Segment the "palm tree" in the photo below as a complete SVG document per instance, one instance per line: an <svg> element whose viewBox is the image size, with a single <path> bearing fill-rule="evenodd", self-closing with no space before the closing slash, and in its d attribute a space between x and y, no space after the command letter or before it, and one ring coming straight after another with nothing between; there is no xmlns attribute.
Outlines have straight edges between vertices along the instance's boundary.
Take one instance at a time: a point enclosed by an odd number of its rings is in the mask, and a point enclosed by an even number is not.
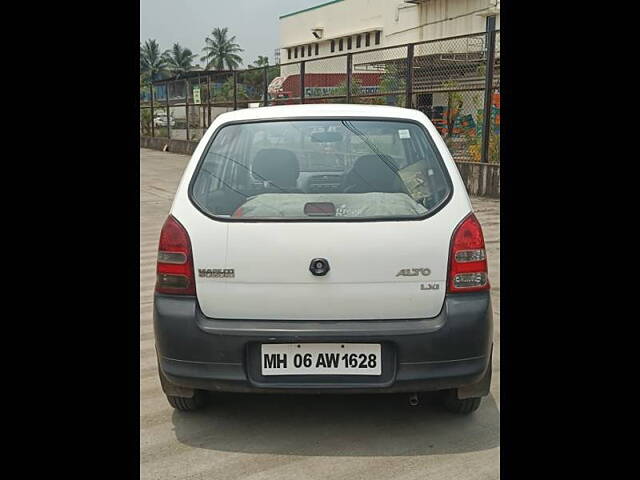
<svg viewBox="0 0 640 480"><path fill-rule="evenodd" d="M253 65L249 65L249 68L257 68L267 66L269 65L269 60L267 56L258 56L258 58L254 63Z"/></svg>
<svg viewBox="0 0 640 480"><path fill-rule="evenodd" d="M163 55L168 68L174 75L184 73L193 69L194 67L192 63L197 55L192 53L190 49L182 47L179 43L175 43L171 50L167 50Z"/></svg>
<svg viewBox="0 0 640 480"><path fill-rule="evenodd" d="M212 66L216 70L224 70L225 64L228 70L236 69L242 62L241 57L235 53L244 51L235 41L235 36L227 38L228 28L214 28L210 37L208 36L205 40L206 45L203 49L204 55L201 60L207 62L205 69L209 70Z"/></svg>
<svg viewBox="0 0 640 480"><path fill-rule="evenodd" d="M146 40L144 45L140 44L140 69L141 73L151 80L156 80L158 76L159 76L166 71L166 59L160 52L160 48L158 44L154 39Z"/></svg>

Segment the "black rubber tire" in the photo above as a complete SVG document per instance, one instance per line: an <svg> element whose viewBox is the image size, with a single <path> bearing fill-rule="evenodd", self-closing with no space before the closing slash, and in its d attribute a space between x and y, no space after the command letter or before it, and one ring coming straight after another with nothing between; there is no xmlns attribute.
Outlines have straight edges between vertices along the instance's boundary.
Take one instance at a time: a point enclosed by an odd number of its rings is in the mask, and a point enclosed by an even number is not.
<svg viewBox="0 0 640 480"><path fill-rule="evenodd" d="M175 409L179 411L188 412L195 411L201 408L205 405L205 400L203 392L195 391L193 397L189 398L173 396L166 395L168 401L171 406Z"/></svg>
<svg viewBox="0 0 640 480"><path fill-rule="evenodd" d="M466 415L475 411L479 408L481 401L481 397L476 397L464 399L458 399L456 389L445 391L442 398L443 406L449 411L453 413Z"/></svg>

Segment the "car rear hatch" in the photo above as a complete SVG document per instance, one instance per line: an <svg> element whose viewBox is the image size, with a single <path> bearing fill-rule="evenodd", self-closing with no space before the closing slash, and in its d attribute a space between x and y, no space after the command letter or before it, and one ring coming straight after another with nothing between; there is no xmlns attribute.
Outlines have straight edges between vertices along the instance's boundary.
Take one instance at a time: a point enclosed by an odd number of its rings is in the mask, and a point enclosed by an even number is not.
<svg viewBox="0 0 640 480"><path fill-rule="evenodd" d="M452 193L451 182L439 153L425 128L417 122L396 119L354 120L323 118L225 124L214 137L189 183L190 211L181 221L186 222L192 244L198 302L204 314L212 318L241 319L344 320L351 319L407 319L435 317L443 307L451 233L461 218L459 208L447 206ZM309 269L313 259L325 259L329 266L327 275L316 275ZM321 182L329 173L338 178L327 185Z"/></svg>
<svg viewBox="0 0 640 480"><path fill-rule="evenodd" d="M318 320L373 319L406 319L435 317L440 311L444 301L448 258L449 232L437 226L437 217L414 222L320 223L219 223L209 219L201 219L214 225L208 235L201 228L197 237L192 236L197 297L203 313L208 317L232 319L285 319ZM310 270L311 260L325 258L330 268L326 275L316 276Z"/></svg>

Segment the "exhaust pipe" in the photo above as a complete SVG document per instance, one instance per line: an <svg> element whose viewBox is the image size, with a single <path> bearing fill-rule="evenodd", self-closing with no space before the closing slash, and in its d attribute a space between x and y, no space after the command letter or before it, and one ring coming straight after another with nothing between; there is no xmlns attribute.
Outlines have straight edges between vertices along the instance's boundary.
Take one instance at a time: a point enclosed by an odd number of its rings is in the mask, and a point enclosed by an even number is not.
<svg viewBox="0 0 640 480"><path fill-rule="evenodd" d="M419 398L418 393L411 393L409 396L409 405L412 406L417 406L419 403Z"/></svg>

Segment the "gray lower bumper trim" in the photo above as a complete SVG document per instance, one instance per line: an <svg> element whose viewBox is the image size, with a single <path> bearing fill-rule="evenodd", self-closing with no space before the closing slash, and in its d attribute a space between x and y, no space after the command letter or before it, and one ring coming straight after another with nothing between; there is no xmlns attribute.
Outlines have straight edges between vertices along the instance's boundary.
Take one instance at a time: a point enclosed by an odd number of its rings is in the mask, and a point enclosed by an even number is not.
<svg viewBox="0 0 640 480"><path fill-rule="evenodd" d="M492 316L489 292L448 295L440 315L430 319L407 320L315 321L225 320L211 319L203 316L194 297L184 297L156 295L154 306L154 326L161 369L170 381L187 388L252 392L286 391L295 392L382 392L436 390L473 384L481 380L489 363L492 339ZM356 343L382 343L383 372L380 377L301 376L294 378L262 376L259 367L259 348L262 343L347 342Z"/></svg>

